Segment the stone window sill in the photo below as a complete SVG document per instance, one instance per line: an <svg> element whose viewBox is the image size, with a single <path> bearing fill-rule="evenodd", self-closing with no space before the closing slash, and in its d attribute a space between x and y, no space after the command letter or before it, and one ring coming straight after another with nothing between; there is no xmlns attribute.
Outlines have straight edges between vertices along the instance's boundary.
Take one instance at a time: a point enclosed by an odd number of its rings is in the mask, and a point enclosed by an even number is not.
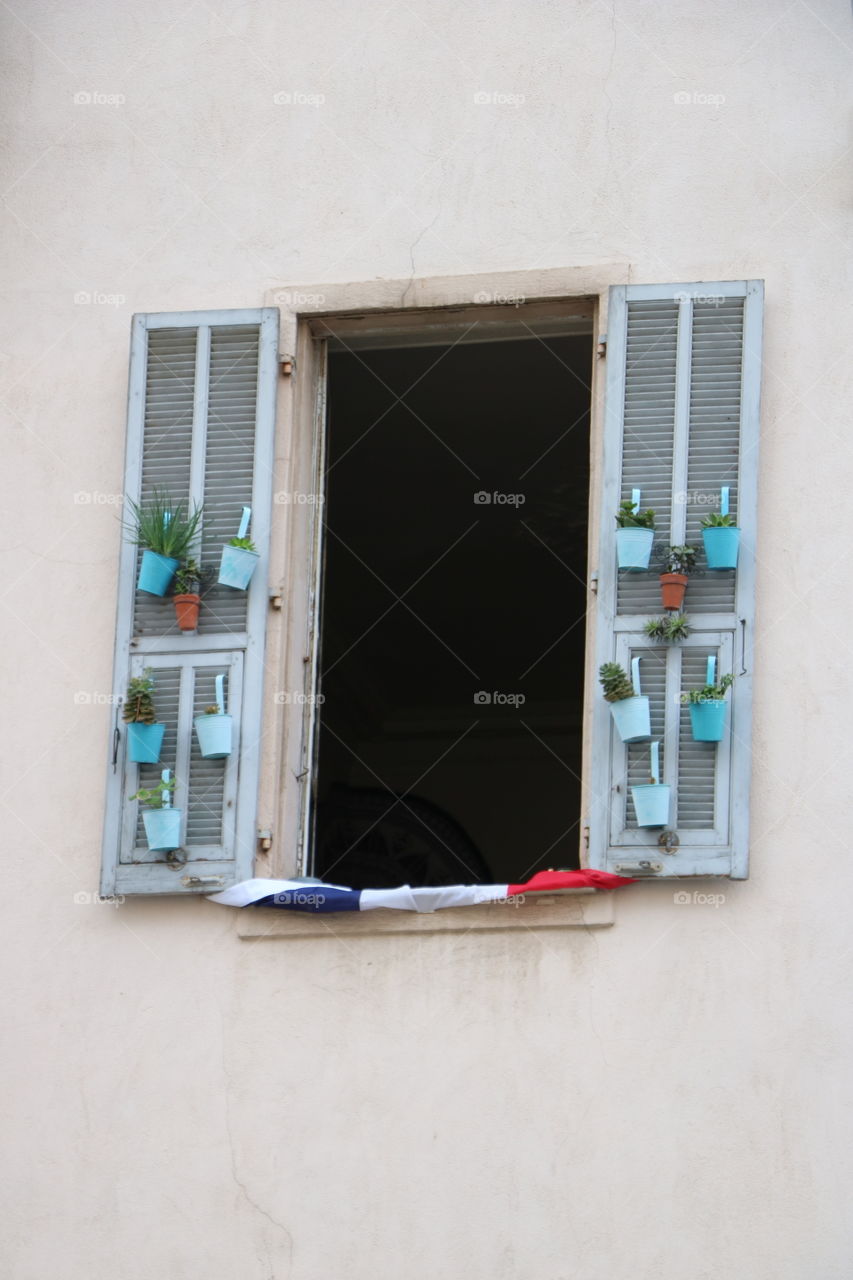
<svg viewBox="0 0 853 1280"><path fill-rule="evenodd" d="M613 893L584 888L471 907L455 907L428 913L383 909L366 912L346 912L315 915L284 910L243 908L238 912L237 933L240 938L253 941L327 937L351 938L393 934L456 934L474 932L607 927L614 923Z"/></svg>

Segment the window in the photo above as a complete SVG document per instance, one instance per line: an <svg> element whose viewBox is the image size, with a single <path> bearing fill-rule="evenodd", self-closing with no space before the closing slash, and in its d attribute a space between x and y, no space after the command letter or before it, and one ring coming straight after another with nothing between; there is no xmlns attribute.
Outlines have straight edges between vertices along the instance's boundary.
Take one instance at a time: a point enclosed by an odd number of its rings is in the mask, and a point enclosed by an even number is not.
<svg viewBox="0 0 853 1280"><path fill-rule="evenodd" d="M747 874L761 283L613 287L608 304L605 401L582 386L593 363L594 304L566 294L566 273L539 273L547 300L511 307L354 314L352 287L340 290L341 311L313 321L282 308L284 343L299 352L291 387L283 381L279 441L288 479L282 507L271 503L279 309L136 317L133 332L126 493L144 499L157 487L205 505L201 557L211 567L247 505L260 561L247 593L216 585L205 595L197 634L178 633L171 602L136 591L138 554L128 542L122 547L114 693L123 696L129 676L151 668L165 739L157 766L132 765L120 716L113 727L104 844L104 893L206 892L254 874L263 707L281 696L277 731L264 739L266 815L276 808L275 869L381 883L507 878L581 859L600 869L654 877ZM701 553L685 599L692 630L681 644L653 645L644 622L662 611L657 566L640 573L616 572L614 512L636 490L656 514L656 545L702 544L701 522L725 489L742 538L738 571L709 571ZM636 659L672 807L664 828L639 827L630 788L648 778L649 745L621 743L596 678L601 663ZM183 845L172 855L148 851L133 792L156 781L162 766L175 770ZM717 673L734 672L727 733L718 745L693 741L681 694L704 683L710 657ZM216 676L225 676L235 746L224 761L201 758L192 717L215 697ZM270 516L273 509L286 562L282 614L269 614ZM327 507L297 500L319 493L312 477L328 472ZM274 663L263 664L268 615L275 620ZM397 307L400 291L387 281L385 312ZM528 447L551 461L526 471ZM388 605L388 626L361 636ZM459 742L468 714L484 723ZM381 818L388 806L402 819L399 831ZM472 468L452 466L447 445ZM524 504L494 498L522 493Z"/></svg>

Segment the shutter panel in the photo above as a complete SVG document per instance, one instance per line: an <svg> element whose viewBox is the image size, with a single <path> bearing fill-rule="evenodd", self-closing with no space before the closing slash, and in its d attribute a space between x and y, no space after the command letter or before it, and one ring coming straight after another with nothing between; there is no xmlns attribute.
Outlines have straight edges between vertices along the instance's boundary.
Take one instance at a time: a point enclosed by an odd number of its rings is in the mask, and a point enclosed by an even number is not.
<svg viewBox="0 0 853 1280"><path fill-rule="evenodd" d="M214 581L203 593L198 633L183 633L178 629L171 595L161 599L136 590L140 551L122 542L113 698L116 708L108 786L103 853L102 892L108 894L207 892L251 875L256 841L256 815L273 457L273 436L277 365L278 311L268 310L147 315L133 318L125 493L143 503L155 489L165 489L177 500L205 504L199 559ZM159 765L137 765L127 760L126 735L119 708L129 678L147 668L152 668L156 717L167 725ZM164 767L178 779L173 804L182 811L182 846L172 858L148 849L139 805L128 798L139 789L156 783ZM251 536L261 557L247 593L215 585L222 544L236 533L243 505L252 507ZM226 675L226 708L233 721L232 752L226 760L203 759L194 730L194 716L215 701L216 675Z"/></svg>
<svg viewBox="0 0 853 1280"><path fill-rule="evenodd" d="M604 454L596 627L596 667L614 659L629 671L632 658L640 657L642 692L650 697L653 738L660 741L661 779L672 786L671 818L666 829L638 827L630 787L649 780L649 745L622 743L596 682L588 795L589 865L603 869L655 878L720 875L745 878L748 864L748 809L751 762L751 693L762 284L754 282L658 286L622 286L611 290L608 327ZM614 516L620 500L639 488L642 506L655 509L655 550L686 542L699 548L698 571L690 576L684 608L691 622L690 637L678 645L655 645L643 634L646 619L663 613L655 559L647 573L617 572ZM727 729L720 744L694 742L682 691L704 684L708 657L715 656L718 676L732 670L737 678L728 696ZM719 508L720 489L728 486L731 512L742 532L737 572L707 571L700 530L704 515Z"/></svg>

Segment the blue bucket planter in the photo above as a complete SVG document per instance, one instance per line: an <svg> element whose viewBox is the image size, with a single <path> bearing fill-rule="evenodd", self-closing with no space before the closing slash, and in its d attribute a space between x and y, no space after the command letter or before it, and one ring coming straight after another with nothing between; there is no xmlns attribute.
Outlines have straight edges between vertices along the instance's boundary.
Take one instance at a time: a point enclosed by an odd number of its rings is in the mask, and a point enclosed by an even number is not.
<svg viewBox="0 0 853 1280"><path fill-rule="evenodd" d="M726 716L726 701L722 699L707 699L701 703L689 703L692 734L694 740L706 742L719 742L723 739Z"/></svg>
<svg viewBox="0 0 853 1280"><path fill-rule="evenodd" d="M668 825L671 799L671 785L658 783L632 786L631 790L638 827L662 827Z"/></svg>
<svg viewBox="0 0 853 1280"><path fill-rule="evenodd" d="M637 695L635 696L610 703L611 713L621 740L627 743L650 740L651 735L649 696Z"/></svg>
<svg viewBox="0 0 853 1280"><path fill-rule="evenodd" d="M131 762L142 764L154 764L159 762L160 755L166 726L162 723L147 724L132 722L127 724L128 757Z"/></svg>
<svg viewBox="0 0 853 1280"><path fill-rule="evenodd" d="M654 530L640 527L617 528L616 533L617 565L619 569L642 571L648 569L654 538Z"/></svg>
<svg viewBox="0 0 853 1280"><path fill-rule="evenodd" d="M737 568L740 534L740 529L732 526L707 528L702 530L704 547L708 566L710 570L733 570Z"/></svg>
<svg viewBox="0 0 853 1280"><path fill-rule="evenodd" d="M162 597L166 595L179 564L178 560L161 555L150 550L146 549L142 555L137 586L139 590L153 595Z"/></svg>
<svg viewBox="0 0 853 1280"><path fill-rule="evenodd" d="M218 759L228 757L232 750L232 718L230 714L202 714L195 717L195 728L202 757L209 759Z"/></svg>
<svg viewBox="0 0 853 1280"><path fill-rule="evenodd" d="M149 850L157 852L170 852L180 847L182 810L171 808L147 809L143 811L143 819Z"/></svg>
<svg viewBox="0 0 853 1280"><path fill-rule="evenodd" d="M223 546L218 580L219 584L242 590L247 589L260 558L259 554L248 550L227 546Z"/></svg>

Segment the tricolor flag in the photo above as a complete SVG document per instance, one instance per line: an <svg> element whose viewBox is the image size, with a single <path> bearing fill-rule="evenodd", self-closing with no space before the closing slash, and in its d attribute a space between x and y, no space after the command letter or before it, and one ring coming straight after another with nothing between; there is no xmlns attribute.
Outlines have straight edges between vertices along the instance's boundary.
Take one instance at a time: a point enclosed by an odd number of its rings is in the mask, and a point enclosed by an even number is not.
<svg viewBox="0 0 853 1280"><path fill-rule="evenodd" d="M388 889L355 889L319 881L299 880L249 879L208 897L213 901L231 907L259 906L313 913L329 913L347 911L365 911L383 908L429 912L449 907L469 906L500 901L531 893L553 893L568 889L589 888L611 890L634 882L631 878L596 870L538 872L528 882L516 884L462 885L435 887L412 887L407 885Z"/></svg>

